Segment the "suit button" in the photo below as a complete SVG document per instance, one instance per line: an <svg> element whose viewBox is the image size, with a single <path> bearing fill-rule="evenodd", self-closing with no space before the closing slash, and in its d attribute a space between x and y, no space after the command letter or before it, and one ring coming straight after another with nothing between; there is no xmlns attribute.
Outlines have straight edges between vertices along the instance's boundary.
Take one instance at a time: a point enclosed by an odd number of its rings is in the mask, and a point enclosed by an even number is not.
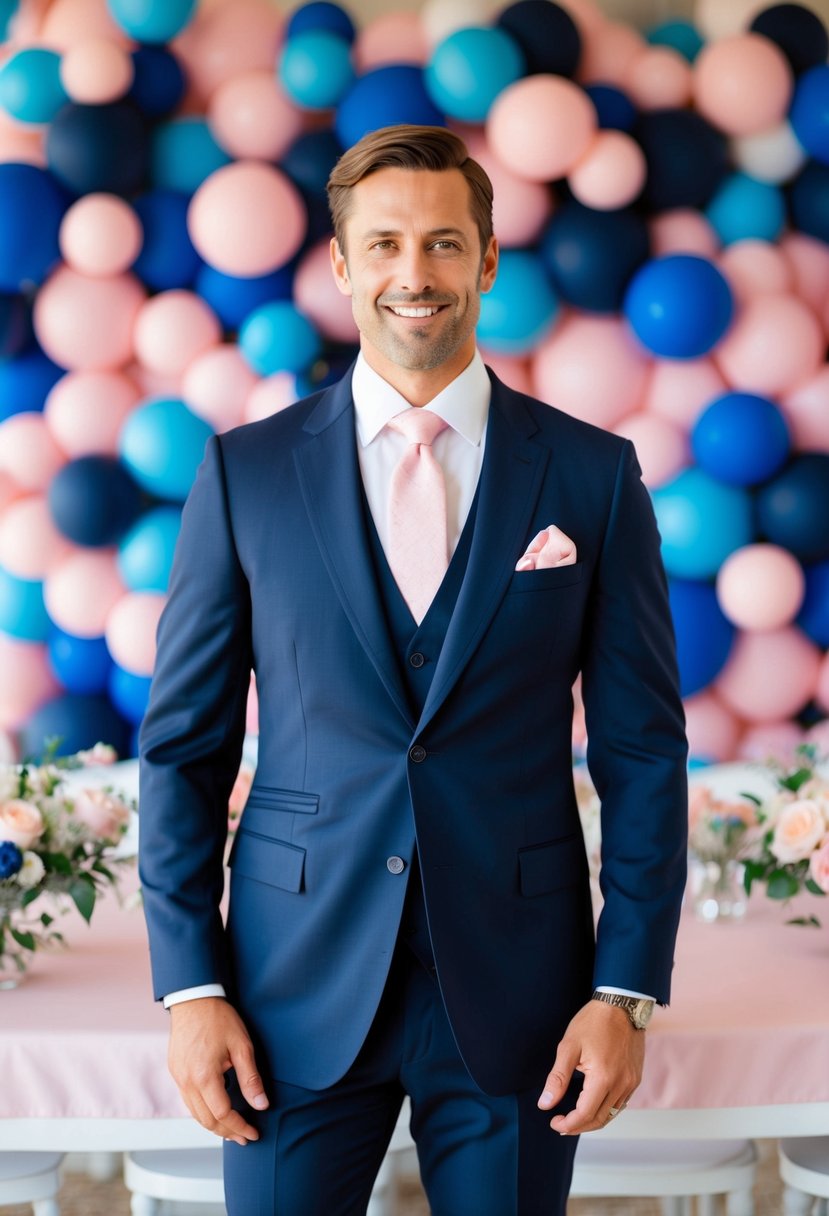
<svg viewBox="0 0 829 1216"><path fill-rule="evenodd" d="M427 757L427 751L423 746L418 744L413 746L410 750L409 755L410 759L415 763L421 763Z"/></svg>
<svg viewBox="0 0 829 1216"><path fill-rule="evenodd" d="M405 868L405 862L400 856L390 856L386 862L387 870L392 874L396 875L402 873Z"/></svg>
<svg viewBox="0 0 829 1216"><path fill-rule="evenodd" d="M413 652L409 658L410 665L414 668L421 668L424 664L426 660L423 654L419 652Z"/></svg>

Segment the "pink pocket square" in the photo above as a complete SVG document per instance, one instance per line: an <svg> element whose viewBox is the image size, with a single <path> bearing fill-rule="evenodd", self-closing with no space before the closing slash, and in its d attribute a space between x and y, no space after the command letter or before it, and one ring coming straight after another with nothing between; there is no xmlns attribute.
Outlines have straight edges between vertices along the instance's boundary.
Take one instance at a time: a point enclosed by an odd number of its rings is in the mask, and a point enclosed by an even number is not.
<svg viewBox="0 0 829 1216"><path fill-rule="evenodd" d="M515 569L520 572L575 564L577 559L575 543L555 525L551 525L538 533L516 565Z"/></svg>

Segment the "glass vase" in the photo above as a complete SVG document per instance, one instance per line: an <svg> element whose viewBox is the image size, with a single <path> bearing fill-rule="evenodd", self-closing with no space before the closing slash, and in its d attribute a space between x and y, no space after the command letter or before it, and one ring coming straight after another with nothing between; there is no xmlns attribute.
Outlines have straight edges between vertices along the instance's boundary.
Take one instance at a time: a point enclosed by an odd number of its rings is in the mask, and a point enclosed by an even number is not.
<svg viewBox="0 0 829 1216"><path fill-rule="evenodd" d="M708 923L739 921L746 914L747 898L743 883L743 864L735 859L720 860L696 861L692 875L694 911L698 919Z"/></svg>
<svg viewBox="0 0 829 1216"><path fill-rule="evenodd" d="M26 977L26 971L21 969L17 966L12 958L7 955L0 955L0 991L7 991L15 989L23 983Z"/></svg>

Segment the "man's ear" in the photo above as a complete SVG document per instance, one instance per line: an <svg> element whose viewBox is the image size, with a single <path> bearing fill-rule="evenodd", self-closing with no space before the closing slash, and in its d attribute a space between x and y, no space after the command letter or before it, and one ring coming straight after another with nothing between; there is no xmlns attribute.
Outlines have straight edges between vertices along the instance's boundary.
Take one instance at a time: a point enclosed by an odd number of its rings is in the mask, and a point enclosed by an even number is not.
<svg viewBox="0 0 829 1216"><path fill-rule="evenodd" d="M496 278L499 253L497 239L492 235L482 261L479 286L481 293L485 294L490 291Z"/></svg>
<svg viewBox="0 0 829 1216"><path fill-rule="evenodd" d="M330 243L330 252L332 271L337 288L343 295L352 296L352 291L345 256L342 252L336 237L332 237Z"/></svg>

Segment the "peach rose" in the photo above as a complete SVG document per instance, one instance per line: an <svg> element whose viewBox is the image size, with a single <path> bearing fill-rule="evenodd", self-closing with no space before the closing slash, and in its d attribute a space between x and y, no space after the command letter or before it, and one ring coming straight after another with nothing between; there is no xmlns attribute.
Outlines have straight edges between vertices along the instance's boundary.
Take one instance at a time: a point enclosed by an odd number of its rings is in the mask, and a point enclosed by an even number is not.
<svg viewBox="0 0 829 1216"><path fill-rule="evenodd" d="M93 835L101 839L114 841L119 838L130 819L130 810L120 799L102 789L85 789L78 794L74 802L75 817L86 826Z"/></svg>
<svg viewBox="0 0 829 1216"><path fill-rule="evenodd" d="M0 840L11 842L23 851L29 849L42 834L45 826L40 810L33 804L21 799L13 799L0 804Z"/></svg>
<svg viewBox="0 0 829 1216"><path fill-rule="evenodd" d="M796 862L809 857L826 833L826 826L820 806L815 801L808 799L798 799L782 810L776 824L770 850L783 863Z"/></svg>
<svg viewBox="0 0 829 1216"><path fill-rule="evenodd" d="M819 848L810 856L810 877L825 894L829 894L829 834L823 840Z"/></svg>

